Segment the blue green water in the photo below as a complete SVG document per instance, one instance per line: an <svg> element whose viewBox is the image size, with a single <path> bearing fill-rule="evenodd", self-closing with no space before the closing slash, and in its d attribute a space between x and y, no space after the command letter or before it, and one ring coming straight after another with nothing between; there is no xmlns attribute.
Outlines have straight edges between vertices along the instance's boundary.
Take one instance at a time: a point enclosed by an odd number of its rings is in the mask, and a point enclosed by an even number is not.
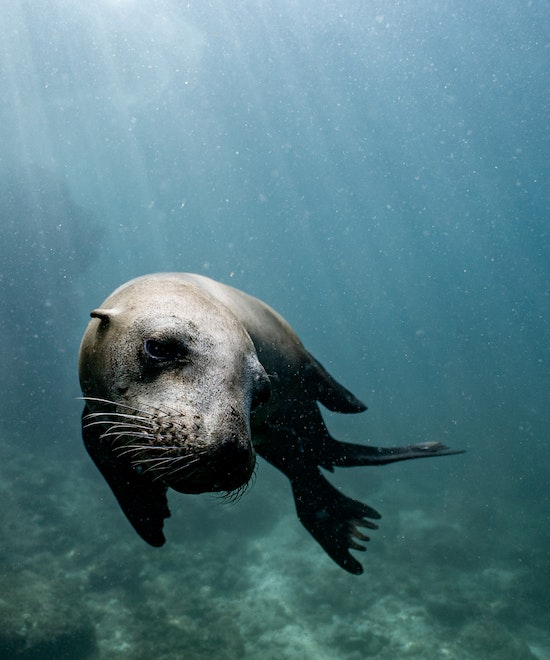
<svg viewBox="0 0 550 660"><path fill-rule="evenodd" d="M548 63L550 12L545 2L390 2L287 0L228 2L25 0L3 6L0 27L0 333L4 369L0 392L0 484L3 539L0 560L0 645L3 658L133 658L550 658L549 346L550 70ZM332 481L383 513L380 529L372 534L362 578L348 575L331 562L298 522L287 481L262 462L253 488L233 507L206 496L171 495L166 547L148 548L132 530L81 445L76 356L89 313L117 286L136 275L165 270L199 272L264 298L288 319L311 352L370 408L358 417L326 416L331 430L342 439L392 445L436 439L468 451L462 456L377 468L338 471Z"/></svg>

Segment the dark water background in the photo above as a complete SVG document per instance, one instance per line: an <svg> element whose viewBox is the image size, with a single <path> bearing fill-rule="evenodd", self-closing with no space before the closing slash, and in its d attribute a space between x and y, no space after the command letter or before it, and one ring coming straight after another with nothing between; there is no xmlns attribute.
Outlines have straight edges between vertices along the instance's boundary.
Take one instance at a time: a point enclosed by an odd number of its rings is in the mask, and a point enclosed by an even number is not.
<svg viewBox="0 0 550 660"><path fill-rule="evenodd" d="M546 2L350 2L299 0L224 2L30 0L3 4L0 26L0 331L3 371L0 408L0 481L3 540L0 556L0 645L2 657L59 658L550 658L549 347L550 12ZM286 479L262 463L254 488L235 507L204 497L171 496L164 549L148 548L133 532L84 451L80 438L76 355L88 315L118 285L136 275L167 270L200 272L266 299L291 322L308 348L336 377L370 405L368 413L354 418L328 417L336 436L382 445L434 440L469 450L464 456L372 469L340 471L333 480L347 492L381 510L384 516L364 558L365 574L358 579L338 569L299 525Z"/></svg>

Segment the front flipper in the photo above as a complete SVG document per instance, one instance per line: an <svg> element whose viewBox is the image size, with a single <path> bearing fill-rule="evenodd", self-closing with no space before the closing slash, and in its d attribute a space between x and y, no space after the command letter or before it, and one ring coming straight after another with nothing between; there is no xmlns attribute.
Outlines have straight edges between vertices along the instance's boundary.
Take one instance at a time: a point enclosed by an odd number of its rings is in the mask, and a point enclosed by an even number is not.
<svg viewBox="0 0 550 660"><path fill-rule="evenodd" d="M109 441L101 439L101 429L97 426L87 426L84 421L89 409L85 406L82 417L82 433L85 446L92 459L112 490L120 506L137 533L149 544L156 547L162 546L166 541L162 531L164 519L170 516L166 495L167 488L161 482L155 481L148 475L144 473L139 473L131 466L130 462L116 456Z"/></svg>
<svg viewBox="0 0 550 660"><path fill-rule="evenodd" d="M362 565L350 554L349 549L363 551L367 548L357 541L366 543L370 539L357 528L377 529L377 525L365 518L380 519L380 514L369 506L345 496L329 483L317 469L291 481L298 517L301 522L328 554L340 567L357 576L363 572Z"/></svg>
<svg viewBox="0 0 550 660"><path fill-rule="evenodd" d="M348 390L334 379L330 374L313 356L309 355L309 374L316 384L315 398L319 401L328 409L333 412L348 414L359 413L367 410L367 406Z"/></svg>

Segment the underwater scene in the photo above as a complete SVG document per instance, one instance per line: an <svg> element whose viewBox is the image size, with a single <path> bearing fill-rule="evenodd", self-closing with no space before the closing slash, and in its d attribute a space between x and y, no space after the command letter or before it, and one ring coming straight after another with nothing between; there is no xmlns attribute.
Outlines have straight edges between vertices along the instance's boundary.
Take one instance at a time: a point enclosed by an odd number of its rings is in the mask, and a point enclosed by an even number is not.
<svg viewBox="0 0 550 660"><path fill-rule="evenodd" d="M550 660L550 66L550 6L541 0L505 0L501 2L341 0L21 0L3 3L0 24L0 488L0 657L11 660L340 659ZM303 353L290 329L256 303L215 284L203 284L224 301L177 304L200 315L185 349L161 333L182 322L165 287L157 300L146 294L101 308L110 293L134 277L161 272L196 273L255 296L286 318L309 353ZM213 437L224 459L211 459L200 432L211 407L240 430ZM78 377L79 347L89 321L99 337L114 334L120 342L104 361L99 338L81 363L85 402ZM123 335L117 319L149 304L146 335ZM173 458L155 443L198 447L174 478ZM428 459L374 464L383 450L412 452ZM176 420L175 398L205 412L184 423ZM249 436L249 415L257 457L229 445ZM239 450L248 462L232 482ZM103 451L132 436L114 458ZM284 347L276 351L275 326Z"/></svg>

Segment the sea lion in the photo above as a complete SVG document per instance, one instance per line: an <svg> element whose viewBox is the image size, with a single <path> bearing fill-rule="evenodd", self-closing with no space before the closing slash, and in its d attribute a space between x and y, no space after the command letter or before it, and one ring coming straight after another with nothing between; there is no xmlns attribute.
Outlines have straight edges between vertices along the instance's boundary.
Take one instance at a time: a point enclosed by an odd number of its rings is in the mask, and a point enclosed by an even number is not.
<svg viewBox="0 0 550 660"><path fill-rule="evenodd" d="M79 374L85 405L81 421L85 447L113 491L121 507L138 534L154 547L164 544L163 523L170 514L166 496L167 487L183 493L221 492L234 493L245 487L253 473L256 452L290 479L299 520L337 564L354 575L362 573L362 565L350 554L350 550L365 550L364 542L370 540L359 528L377 529L378 511L341 493L321 474L320 467L332 472L335 467L381 465L396 461L460 453L433 441L401 447L374 447L337 441L328 433L317 402L337 413L358 413L367 409L363 403L337 382L305 348L287 322L265 303L241 291L198 274L162 273L138 277L115 290L92 316L82 340L79 357Z"/></svg>

